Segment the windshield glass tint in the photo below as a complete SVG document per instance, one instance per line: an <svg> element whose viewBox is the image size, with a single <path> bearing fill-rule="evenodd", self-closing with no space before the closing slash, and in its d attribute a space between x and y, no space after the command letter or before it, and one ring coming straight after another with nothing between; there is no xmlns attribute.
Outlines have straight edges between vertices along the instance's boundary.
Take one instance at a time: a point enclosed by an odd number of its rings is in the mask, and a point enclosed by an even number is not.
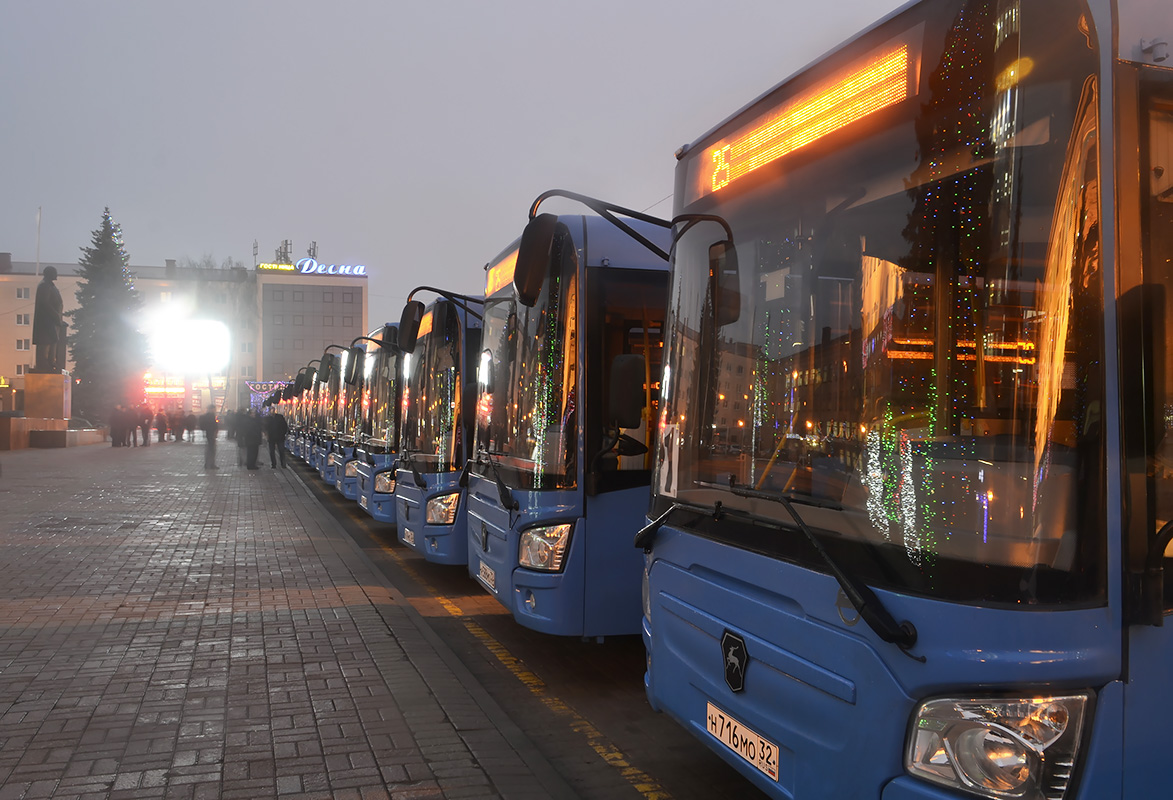
<svg viewBox="0 0 1173 800"><path fill-rule="evenodd" d="M400 409L398 390L401 382L400 369L400 357L397 350L387 347L370 347L367 351L364 367L364 430L375 444L397 450L399 442L399 429Z"/></svg>
<svg viewBox="0 0 1173 800"><path fill-rule="evenodd" d="M561 225L553 265L533 308L519 304L511 285L499 291L487 301L483 331L484 347L478 365L477 443L496 459L496 465L512 486L529 489L567 488L576 485L578 441L574 400L578 370L578 311L577 257L569 234ZM483 464L476 469L483 474L490 468Z"/></svg>
<svg viewBox="0 0 1173 800"><path fill-rule="evenodd" d="M1103 579L1102 297L1099 255L1096 57L1081 29L1090 24L1079 3L1051 0L1031 18L1045 28L1020 29L1020 16L985 2L924 4L920 25L886 30L850 49L847 58L866 57L896 36L921 55L909 100L769 164L705 196L683 211L719 215L731 228L736 264L715 245L729 236L721 224L702 220L687 227L675 246L661 451L655 485L661 510L671 500L738 510L711 531L733 543L825 568L796 534L783 507L762 497L783 494L802 501L798 511L828 542L830 550L870 583L973 602L1064 602L1101 597ZM690 186L707 166L699 153L681 167Z"/></svg>
<svg viewBox="0 0 1173 800"><path fill-rule="evenodd" d="M461 336L459 316L447 303L440 302L430 307L430 329L421 335L412 354L404 356L403 430L402 449L405 455L411 455L413 463L418 469L434 472L452 471L463 464L460 448L460 368Z"/></svg>

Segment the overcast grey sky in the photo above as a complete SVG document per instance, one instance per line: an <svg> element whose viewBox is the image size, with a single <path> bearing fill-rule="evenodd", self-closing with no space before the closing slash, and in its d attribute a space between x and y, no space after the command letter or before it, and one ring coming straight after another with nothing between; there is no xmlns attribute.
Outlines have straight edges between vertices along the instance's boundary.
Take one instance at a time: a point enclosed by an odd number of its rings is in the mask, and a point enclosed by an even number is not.
<svg viewBox="0 0 1173 800"><path fill-rule="evenodd" d="M288 238L298 258L316 240L320 262L368 265L372 325L396 319L408 291L421 282L470 293L484 288L482 266L520 233L533 197L557 186L668 216L676 150L859 29L903 4L900 0L589 0L573 3L556 0L426 0L409 4L388 0L106 0L0 0L0 248L22 262L37 258L37 208L41 207L40 260L75 263L107 205L121 225L132 265L162 265L166 258L232 258L252 266L254 239L264 261Z"/></svg>

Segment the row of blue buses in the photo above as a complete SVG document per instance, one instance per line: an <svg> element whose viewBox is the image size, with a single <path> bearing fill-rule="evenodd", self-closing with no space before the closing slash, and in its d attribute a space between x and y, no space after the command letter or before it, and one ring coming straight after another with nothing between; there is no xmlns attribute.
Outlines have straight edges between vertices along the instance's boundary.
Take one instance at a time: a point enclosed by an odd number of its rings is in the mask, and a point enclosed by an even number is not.
<svg viewBox="0 0 1173 800"><path fill-rule="evenodd" d="M634 600L647 653L646 696L772 798L1099 800L1164 796L1159 765L1173 705L1170 560L1173 548L1173 332L1166 298L1173 286L1173 14L1154 0L918 0L856 34L678 151L672 220L617 226L609 210L590 203L598 218L532 214L522 238L489 265L477 342L444 340L448 355L433 357L419 308L399 323L400 349L445 371L456 356L476 380L413 395L404 383L401 443L398 470L383 488L415 487L393 511L403 542L451 554L524 625L551 633L591 636L630 631L622 612ZM437 429L459 418L468 437L440 452ZM442 486L427 472L441 462L461 477ZM627 500L644 507L640 523L629 522ZM437 524L457 526L450 551ZM445 310L442 324L460 330L459 313ZM667 275L666 308L653 304ZM633 584L628 549L640 559Z"/></svg>

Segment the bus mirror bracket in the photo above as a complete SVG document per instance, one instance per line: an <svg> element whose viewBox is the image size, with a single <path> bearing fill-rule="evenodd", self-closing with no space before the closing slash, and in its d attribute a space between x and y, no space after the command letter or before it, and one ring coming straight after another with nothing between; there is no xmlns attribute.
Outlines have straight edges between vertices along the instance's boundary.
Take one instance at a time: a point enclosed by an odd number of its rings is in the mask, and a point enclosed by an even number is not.
<svg viewBox="0 0 1173 800"><path fill-rule="evenodd" d="M709 266L712 286L715 323L719 328L736 322L740 315L741 300L739 270L736 250L731 240L724 240L715 243L709 247Z"/></svg>

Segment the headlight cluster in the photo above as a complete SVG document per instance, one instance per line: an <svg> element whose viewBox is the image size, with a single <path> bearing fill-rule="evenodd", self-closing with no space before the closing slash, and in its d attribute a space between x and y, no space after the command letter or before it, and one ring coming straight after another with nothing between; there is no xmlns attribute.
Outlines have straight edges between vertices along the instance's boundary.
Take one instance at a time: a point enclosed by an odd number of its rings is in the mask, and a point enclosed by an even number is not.
<svg viewBox="0 0 1173 800"><path fill-rule="evenodd" d="M437 496L428 501L426 507L426 524L438 524L449 525L454 524L460 496L460 492L453 492L448 494Z"/></svg>
<svg viewBox="0 0 1173 800"><path fill-rule="evenodd" d="M336 454L332 452L328 454L326 462L327 467L332 467L336 465Z"/></svg>
<svg viewBox="0 0 1173 800"><path fill-rule="evenodd" d="M378 493L393 494L395 490L396 483L394 471L390 470L376 474L374 484L374 491Z"/></svg>
<svg viewBox="0 0 1173 800"><path fill-rule="evenodd" d="M357 477L357 471L358 463L357 459L352 459L346 463L344 469L344 475L348 478Z"/></svg>
<svg viewBox="0 0 1173 800"><path fill-rule="evenodd" d="M569 543L572 524L558 524L560 525L532 527L521 531L519 542L519 565L531 569L556 572L562 570Z"/></svg>
<svg viewBox="0 0 1173 800"><path fill-rule="evenodd" d="M958 788L991 798L1064 797L1073 772L1089 695L1075 695L1035 698L937 699L923 703L914 717L904 764L910 774L944 786Z"/></svg>

